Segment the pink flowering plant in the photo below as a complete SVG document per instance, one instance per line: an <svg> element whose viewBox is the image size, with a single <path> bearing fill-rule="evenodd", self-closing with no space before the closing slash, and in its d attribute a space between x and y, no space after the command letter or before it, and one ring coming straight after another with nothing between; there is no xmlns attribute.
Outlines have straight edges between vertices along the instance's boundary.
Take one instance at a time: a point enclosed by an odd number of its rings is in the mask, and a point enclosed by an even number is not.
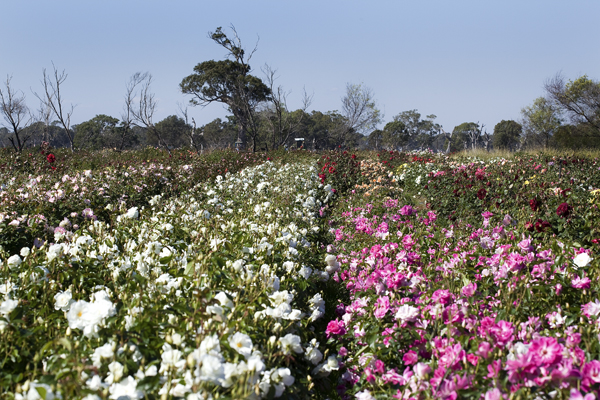
<svg viewBox="0 0 600 400"><path fill-rule="evenodd" d="M337 316L329 324L326 332L337 348L344 370L337 389L341 398L361 397L367 392L376 398L422 399L493 398L591 398L600 388L600 327L599 272L593 242L577 231L586 223L599 223L598 219L583 218L577 209L592 198L598 173L586 178L591 187L570 198L574 207L558 218L570 218L564 231L556 228L537 235L524 227L524 222L532 208L523 195L523 208L510 208L512 215L496 205L495 194L485 182L489 179L487 165L463 166L441 160L426 176L428 180L415 183L415 176L423 176L423 164L402 166L404 194L396 199L382 196L366 199L358 192L340 199L330 223L340 269L334 278L349 291L350 298L337 306ZM449 182L424 204L421 200L428 186L438 185L437 177L464 175L471 175L481 186L471 188L470 210L464 202L454 202L455 197ZM454 204L455 210L436 211L434 205ZM578 161L570 165L595 165L593 160ZM586 242L591 247L582 247L575 238ZM577 217L582 221L578 226L570 225ZM546 209L549 214L556 210L553 205ZM503 172L502 162L495 170ZM533 192L542 200L543 194Z"/></svg>

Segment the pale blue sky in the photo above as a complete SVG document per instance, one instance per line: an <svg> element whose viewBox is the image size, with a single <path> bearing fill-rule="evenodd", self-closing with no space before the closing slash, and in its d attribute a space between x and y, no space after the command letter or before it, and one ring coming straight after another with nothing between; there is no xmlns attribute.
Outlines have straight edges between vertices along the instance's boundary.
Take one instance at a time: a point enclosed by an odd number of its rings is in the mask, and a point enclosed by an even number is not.
<svg viewBox="0 0 600 400"><path fill-rule="evenodd" d="M559 72L571 80L583 74L600 80L600 1L511 0L493 1L351 1L288 1L280 0L210 1L172 0L168 1L136 0L71 1L61 0L3 0L0 15L0 77L13 76L12 86L25 92L30 108L39 106L31 90L41 92L42 68L52 69L52 62L69 75L63 87L64 99L76 105L72 123L83 122L101 113L119 118L127 81L136 71L149 71L154 77L153 89L159 102L156 121L178 112L177 102L187 104L188 99L180 93L178 85L198 62L225 57L225 51L207 38L208 31L234 24L247 49L252 48L259 36L258 49L251 62L255 75L263 77L260 67L267 63L278 70L279 84L291 92L288 103L292 109L299 108L303 87L315 96L310 110L339 110L346 83L362 83L371 88L387 122L402 111L417 109L424 115L434 114L446 130L467 121L483 122L490 133L501 119L519 119L521 108L543 94L543 82ZM222 105L189 108L189 113L200 125L227 114Z"/></svg>

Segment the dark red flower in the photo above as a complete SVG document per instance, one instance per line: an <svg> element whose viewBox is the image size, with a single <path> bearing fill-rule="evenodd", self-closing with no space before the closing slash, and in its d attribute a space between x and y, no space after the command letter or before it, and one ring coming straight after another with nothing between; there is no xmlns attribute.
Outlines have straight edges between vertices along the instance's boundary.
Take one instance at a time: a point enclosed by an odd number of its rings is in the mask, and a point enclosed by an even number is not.
<svg viewBox="0 0 600 400"><path fill-rule="evenodd" d="M547 228L551 227L550 223L549 222L544 220L538 219L535 224L535 228L537 232L542 232Z"/></svg>
<svg viewBox="0 0 600 400"><path fill-rule="evenodd" d="M46 161L47 159L50 164L52 164L55 160L56 162L56 157L53 156L55 155L51 153L46 156Z"/></svg>
<svg viewBox="0 0 600 400"><path fill-rule="evenodd" d="M542 203L538 200L534 198L535 199L531 199L529 202L530 207L534 212L537 211L541 204Z"/></svg>
<svg viewBox="0 0 600 400"><path fill-rule="evenodd" d="M528 221L528 222L525 223L525 228L529 231L533 231L534 229L534 225L533 223Z"/></svg>
<svg viewBox="0 0 600 400"><path fill-rule="evenodd" d="M561 217L564 218L568 217L571 212L572 208L568 203L561 203L558 207L556 211L556 214Z"/></svg>
<svg viewBox="0 0 600 400"><path fill-rule="evenodd" d="M482 189L479 189L477 193L477 197L481 200L485 199L487 193L485 189L481 188Z"/></svg>

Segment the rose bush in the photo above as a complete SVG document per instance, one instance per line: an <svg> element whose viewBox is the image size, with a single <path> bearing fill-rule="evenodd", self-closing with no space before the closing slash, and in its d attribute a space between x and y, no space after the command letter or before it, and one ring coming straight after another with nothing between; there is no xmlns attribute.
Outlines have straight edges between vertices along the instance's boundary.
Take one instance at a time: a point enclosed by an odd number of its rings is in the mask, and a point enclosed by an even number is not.
<svg viewBox="0 0 600 400"><path fill-rule="evenodd" d="M593 397L600 387L597 371L600 355L598 316L600 312L598 277L599 273L594 239L599 225L596 194L600 185L597 161L577 159L562 164L561 170L540 177L533 174L546 174L538 159L493 160L487 163L474 160L464 163L451 158L435 157L424 161L406 162L392 170L403 191L394 197L388 192L373 192L365 199L361 186L339 201L330 221L335 250L342 269L333 277L350 292L350 299L335 306L338 314L328 325L327 333L342 359L343 374L337 390L342 398L454 399L459 398L574 398ZM522 180L515 174L526 174Z"/></svg>
<svg viewBox="0 0 600 400"><path fill-rule="evenodd" d="M326 303L331 266L326 259L319 209L332 199L332 190L319 183L314 162L303 157L286 164L268 162L233 173L227 172L208 181L189 184L187 192L171 196L156 194L146 204L128 208L127 202L112 203L110 224L99 219L92 210L84 211L85 217L57 232L52 240L22 249L16 254L2 251L0 275L0 347L1 361L0 386L8 398L160 398L317 398L329 387L328 376L340 368L335 354L325 345ZM93 174L78 173L76 182L94 189ZM144 171L155 175L161 168L148 166ZM27 192L43 198L46 191Z"/></svg>

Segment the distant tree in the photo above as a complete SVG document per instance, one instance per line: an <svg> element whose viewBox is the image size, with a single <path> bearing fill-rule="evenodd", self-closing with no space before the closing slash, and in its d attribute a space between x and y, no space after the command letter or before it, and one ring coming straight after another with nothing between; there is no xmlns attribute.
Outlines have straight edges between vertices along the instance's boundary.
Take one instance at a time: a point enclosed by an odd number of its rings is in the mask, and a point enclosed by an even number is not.
<svg viewBox="0 0 600 400"><path fill-rule="evenodd" d="M288 142L299 132L302 126L303 118L307 115L306 112L312 101L312 96L309 96L305 90L302 100L302 108L291 113L287 106L287 96L291 93L285 91L282 86L275 87L276 71L266 64L262 71L266 77L266 82L271 93L269 101L260 113L266 123L269 134L268 140L272 149L276 149Z"/></svg>
<svg viewBox="0 0 600 400"><path fill-rule="evenodd" d="M67 135L64 129L58 121L52 121L48 123L45 121L36 121L23 129L23 132L31 137L28 143L28 147L32 147L39 146L43 141L49 143L51 147L60 148L69 147L70 143Z"/></svg>
<svg viewBox="0 0 600 400"><path fill-rule="evenodd" d="M476 149L481 143L480 139L483 133L484 125L480 125L479 122L465 122L455 127L453 130L450 148L453 151L467 150L467 148Z"/></svg>
<svg viewBox="0 0 600 400"><path fill-rule="evenodd" d="M3 148L9 147L11 146L10 142L8 138L10 135L9 130L5 127L0 127L0 147Z"/></svg>
<svg viewBox="0 0 600 400"><path fill-rule="evenodd" d="M369 148L371 149L378 150L383 146L383 131L379 129L375 129L369 134L367 143Z"/></svg>
<svg viewBox="0 0 600 400"><path fill-rule="evenodd" d="M188 129L183 131L185 139L184 139L191 149L195 150L196 152L200 154L204 147L205 143L203 136L203 132L197 129L196 123L193 117L191 119L191 124L188 114L188 108L178 103L179 111L178 116L184 121L186 126L188 126Z"/></svg>
<svg viewBox="0 0 600 400"><path fill-rule="evenodd" d="M256 113L258 105L270 99L271 92L268 86L263 83L261 79L250 74L251 70L249 62L256 48L247 56L235 29L232 25L233 38L229 38L222 32L222 28L218 27L215 32L209 33L209 37L216 43L227 50L229 59L220 61L209 60L198 64L194 67L194 74L185 77L180 84L180 88L184 94L189 94L193 96L189 103L196 105L205 106L214 102L226 104L234 116L238 124L238 138L245 143L247 134L252 141L253 150L256 150L256 140L258 133L258 124Z"/></svg>
<svg viewBox="0 0 600 400"><path fill-rule="evenodd" d="M349 148L357 146L359 139L362 135L353 130L348 130L346 118L335 111L332 111L324 113L319 111L312 111L305 125L305 131L302 135L308 143L313 143L316 148L320 150L325 149L333 149L342 146ZM344 136L343 145L340 138Z"/></svg>
<svg viewBox="0 0 600 400"><path fill-rule="evenodd" d="M502 120L501 122L495 125L494 129L493 138L492 138L494 147L498 149L503 149L511 151L517 150L519 145L522 131L522 126L514 120Z"/></svg>
<svg viewBox="0 0 600 400"><path fill-rule="evenodd" d="M342 109L341 114L344 118L343 125L339 130L338 145L346 146L348 143L347 135L353 132L363 135L375 129L378 124L382 122L382 113L377 107L372 89L360 84L353 84L347 83L345 95L342 98Z"/></svg>
<svg viewBox="0 0 600 400"><path fill-rule="evenodd" d="M12 136L7 136L16 152L21 152L32 135L25 132L25 128L32 123L33 118L25 101L25 96L23 92L19 93L14 90L11 86L11 77L7 77L4 87L4 89L0 88L0 111L7 124L6 128L12 131Z"/></svg>
<svg viewBox="0 0 600 400"><path fill-rule="evenodd" d="M151 81L151 77L148 72L144 73L138 72L131 76L126 86L126 93L124 97L125 102L122 111L120 124L115 131L115 142L112 148L119 152L129 148L133 148L140 144L143 138L145 139L148 123L152 124L152 118L156 103L153 99L153 95L149 91L143 89L149 88ZM150 114L150 119L144 116ZM138 92L139 87L143 88Z"/></svg>
<svg viewBox="0 0 600 400"><path fill-rule="evenodd" d="M198 129L202 132L203 145L210 149L233 147L238 135L237 125L233 117L232 117L225 121L218 118Z"/></svg>
<svg viewBox="0 0 600 400"><path fill-rule="evenodd" d="M408 145L410 139L410 135L405 123L400 120L395 120L386 124L382 132L382 142L385 147L390 150L400 150Z"/></svg>
<svg viewBox="0 0 600 400"><path fill-rule="evenodd" d="M71 151L74 151L74 134L71 129L71 117L75 108L72 104L69 109L65 109L66 106L61 92L61 88L68 76L64 70L60 74L53 63L53 74L49 75L44 68L43 71L43 78L42 82L44 89L44 93L41 95L35 94L38 99L43 103L43 107L51 111L57 119L59 123L63 128L68 140Z"/></svg>
<svg viewBox="0 0 600 400"><path fill-rule="evenodd" d="M115 118L102 114L100 114L89 120L78 125L74 126L75 135L74 140L75 148L97 150L105 148L114 148L119 142L119 135L118 128L119 120Z"/></svg>
<svg viewBox="0 0 600 400"><path fill-rule="evenodd" d="M432 114L427 116L422 120L421 115L416 109L402 112L394 117L394 121L398 121L404 124L406 131L406 135L408 138L408 148L430 148L436 136L441 134L441 125L434 122L436 116Z"/></svg>
<svg viewBox="0 0 600 400"><path fill-rule="evenodd" d="M536 98L531 106L524 107L521 111L523 131L525 143L529 147L538 147L542 146L547 149L551 137L561 124L558 107L552 102L543 97Z"/></svg>
<svg viewBox="0 0 600 400"><path fill-rule="evenodd" d="M552 79L546 82L545 89L549 100L561 110L569 119L573 125L587 126L591 129L584 130L592 135L600 135L600 82L591 79L584 75L573 81L567 81L559 74Z"/></svg>
<svg viewBox="0 0 600 400"><path fill-rule="evenodd" d="M462 151L467 149L469 145L468 137L466 131L470 128L473 123L467 122L462 123L462 124L455 126L451 134L449 146L449 151L452 152Z"/></svg>
<svg viewBox="0 0 600 400"><path fill-rule="evenodd" d="M186 123L185 120L175 115L172 115L155 124L155 129L159 131L163 141L170 148L177 148L189 146L188 135L189 132L192 128L192 126ZM148 144L153 145L157 145L156 136L152 136L148 138Z"/></svg>
<svg viewBox="0 0 600 400"><path fill-rule="evenodd" d="M138 72L131 76L127 89L124 119L124 128L134 125L144 129L146 136L146 141L149 143L153 142L157 146L162 147L170 153L170 147L163 137L161 131L157 129L154 120L154 113L156 112L157 102L155 99L155 94L151 91L152 75L147 72L143 73Z"/></svg>
<svg viewBox="0 0 600 400"><path fill-rule="evenodd" d="M572 125L562 125L557 128L552 136L549 140L549 146L556 149L567 150L594 149L600 148L600 135L597 135L593 132L589 131L593 129L588 124Z"/></svg>

